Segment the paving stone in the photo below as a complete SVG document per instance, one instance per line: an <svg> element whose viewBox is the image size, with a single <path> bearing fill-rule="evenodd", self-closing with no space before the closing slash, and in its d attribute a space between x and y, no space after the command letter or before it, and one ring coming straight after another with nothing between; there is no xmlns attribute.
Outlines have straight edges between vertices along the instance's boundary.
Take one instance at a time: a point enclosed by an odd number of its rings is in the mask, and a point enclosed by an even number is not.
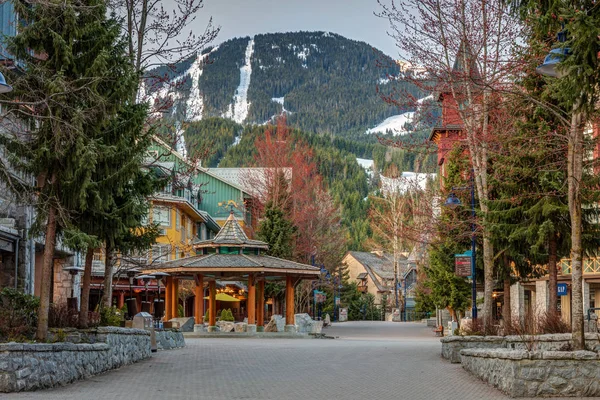
<svg viewBox="0 0 600 400"><path fill-rule="evenodd" d="M369 399L386 400L435 400L439 399L476 400L509 399L504 394L464 371L460 364L453 364L441 358L441 344L428 327L422 323L356 322L350 321L324 328L324 333L338 339L258 339L242 338L186 339L186 348L155 353L150 359L56 389L33 392L10 394L10 400L30 399L51 400L91 400L121 398L132 400L236 399L361 400Z"/></svg>

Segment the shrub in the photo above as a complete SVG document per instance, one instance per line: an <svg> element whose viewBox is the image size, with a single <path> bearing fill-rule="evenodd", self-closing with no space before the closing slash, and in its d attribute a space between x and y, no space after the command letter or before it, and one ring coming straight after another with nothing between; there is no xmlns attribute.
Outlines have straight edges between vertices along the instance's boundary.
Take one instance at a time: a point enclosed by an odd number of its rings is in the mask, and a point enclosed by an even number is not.
<svg viewBox="0 0 600 400"><path fill-rule="evenodd" d="M223 321L227 321L234 322L235 320L232 313L231 309L226 309L222 311L221 314L220 320Z"/></svg>
<svg viewBox="0 0 600 400"><path fill-rule="evenodd" d="M12 288L5 288L0 291L0 341L19 340L19 341L26 340L33 338L35 334L37 322L37 313L39 305L39 298L26 294Z"/></svg>
<svg viewBox="0 0 600 400"><path fill-rule="evenodd" d="M120 326L124 320L124 316L121 312L117 307L102 307L100 310L100 326Z"/></svg>
<svg viewBox="0 0 600 400"><path fill-rule="evenodd" d="M177 310L178 314L178 317L182 318L183 316L184 318L184 310L182 305L178 304Z"/></svg>

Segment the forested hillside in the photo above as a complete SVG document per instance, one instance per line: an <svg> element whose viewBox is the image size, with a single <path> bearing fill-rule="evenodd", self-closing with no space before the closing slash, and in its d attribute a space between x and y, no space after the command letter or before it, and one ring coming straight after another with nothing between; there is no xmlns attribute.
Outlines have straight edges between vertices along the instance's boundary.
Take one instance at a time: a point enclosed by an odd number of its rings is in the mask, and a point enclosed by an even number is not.
<svg viewBox="0 0 600 400"><path fill-rule="evenodd" d="M181 122L190 122L210 117L226 117L245 124L262 124L285 110L289 124L311 133L332 133L336 136L374 143L377 139L364 133L389 117L411 110L400 110L383 102L377 90L378 85L382 92L389 92L394 84L396 90L405 90L418 98L426 95L405 83L390 83L387 76L400 74L399 66L388 57L365 43L348 39L336 34L323 32L297 32L268 34L229 40L171 68L163 67L150 71L149 75L169 78L170 82L162 87L148 84L146 89L150 98L170 96L174 102L171 117Z"/></svg>

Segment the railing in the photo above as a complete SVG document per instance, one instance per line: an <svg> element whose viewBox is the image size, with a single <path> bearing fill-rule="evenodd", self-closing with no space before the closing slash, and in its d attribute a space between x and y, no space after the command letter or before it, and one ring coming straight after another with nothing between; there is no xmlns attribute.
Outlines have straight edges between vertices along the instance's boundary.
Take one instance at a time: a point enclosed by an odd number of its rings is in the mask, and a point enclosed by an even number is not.
<svg viewBox="0 0 600 400"><path fill-rule="evenodd" d="M592 258L583 258L583 274L593 274L600 273L600 258L596 257ZM571 259L564 258L566 259L561 259L559 263L560 267L560 271L562 275L570 275L572 271L571 268Z"/></svg>

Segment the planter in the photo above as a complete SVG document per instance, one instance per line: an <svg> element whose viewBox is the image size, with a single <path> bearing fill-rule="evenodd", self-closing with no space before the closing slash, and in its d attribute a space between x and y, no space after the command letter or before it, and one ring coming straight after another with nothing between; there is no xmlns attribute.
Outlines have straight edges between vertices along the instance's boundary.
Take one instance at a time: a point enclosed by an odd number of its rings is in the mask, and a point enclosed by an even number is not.
<svg viewBox="0 0 600 400"><path fill-rule="evenodd" d="M461 350L466 349L488 349L493 348L500 349L523 350L558 351L565 351L571 349L571 334L548 334L531 336L527 335L521 336L451 336L445 337L440 340L442 344L442 356L453 363L461 363ZM595 333L585 333L586 345L586 350L600 352L600 335Z"/></svg>
<svg viewBox="0 0 600 400"><path fill-rule="evenodd" d="M463 368L484 381L491 384L512 397L591 397L600 396L600 360L597 352L585 351L537 351L494 349L463 349L461 355Z"/></svg>

